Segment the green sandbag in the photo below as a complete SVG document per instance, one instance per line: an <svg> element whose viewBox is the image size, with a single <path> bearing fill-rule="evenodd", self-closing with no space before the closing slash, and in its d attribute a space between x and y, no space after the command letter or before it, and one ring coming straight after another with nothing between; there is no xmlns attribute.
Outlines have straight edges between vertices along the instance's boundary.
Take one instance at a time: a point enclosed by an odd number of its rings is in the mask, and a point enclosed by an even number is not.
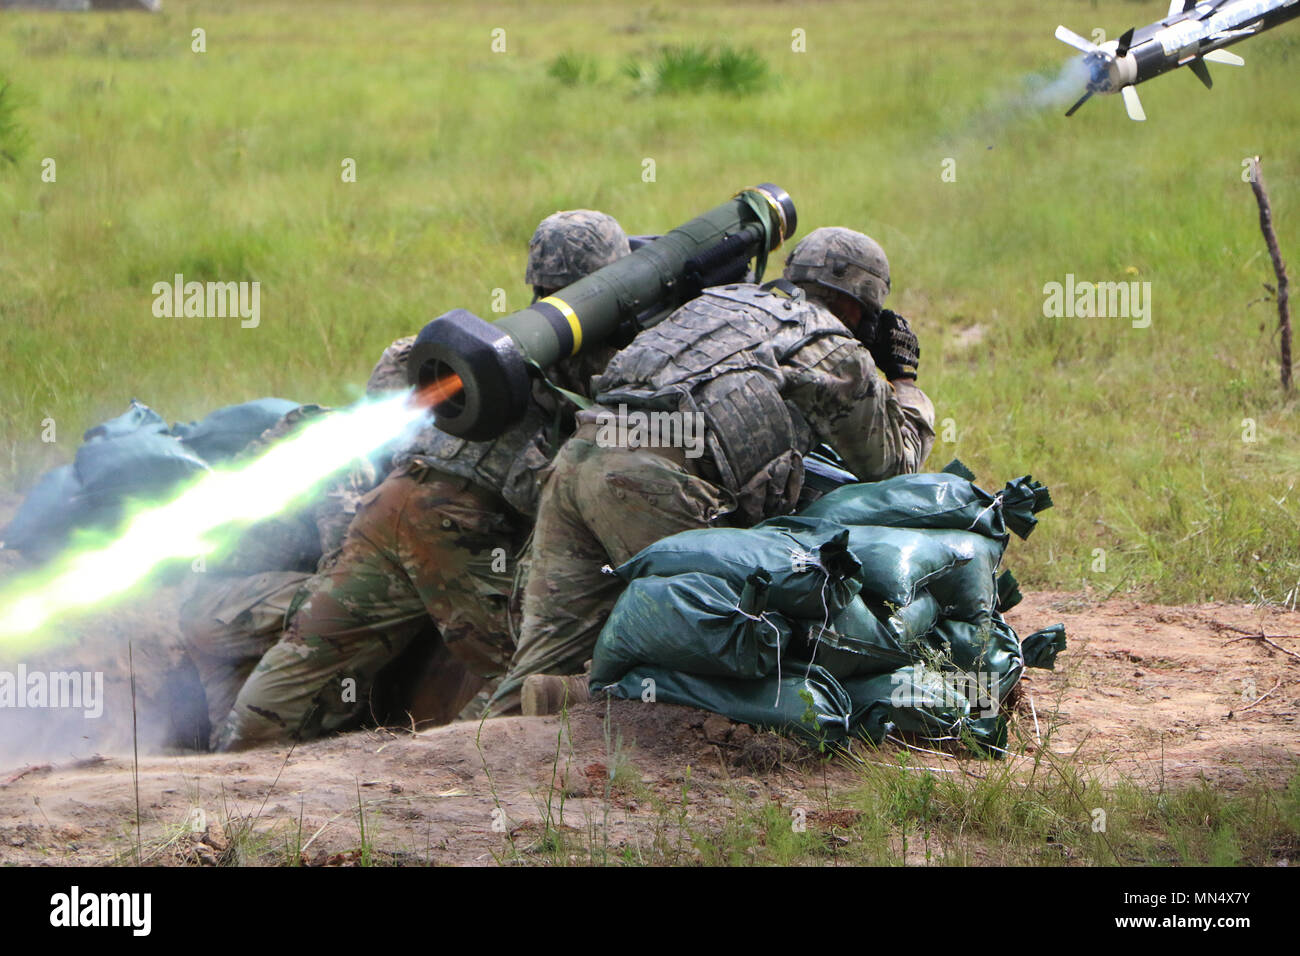
<svg viewBox="0 0 1300 956"><path fill-rule="evenodd" d="M691 675L654 665L642 664L635 667L614 684L598 686L593 679L592 692L603 691L615 697L678 704L715 712L739 722L815 740L839 741L847 735L853 703L839 682L822 668L800 664L762 678L746 679Z"/></svg>
<svg viewBox="0 0 1300 956"><path fill-rule="evenodd" d="M921 589L916 594L912 602L904 607L893 609L873 604L870 608L904 650L911 653L910 648L922 639L933 629L939 618L939 604L927 589Z"/></svg>
<svg viewBox="0 0 1300 956"><path fill-rule="evenodd" d="M230 459L267 429L277 424L285 414L299 407L299 403L283 399L267 397L217 409L196 424L173 426L173 434L182 439L189 448L206 461L216 463Z"/></svg>
<svg viewBox="0 0 1300 956"><path fill-rule="evenodd" d="M156 433L168 432L166 421L148 406L133 398L127 411L121 415L93 427L83 434L83 441L117 438L143 430Z"/></svg>
<svg viewBox="0 0 1300 956"><path fill-rule="evenodd" d="M943 537L932 537L933 533L919 530L863 526L850 527L849 549L862 565L861 579L864 593L899 607L911 604L920 589L929 587L930 583L952 572L975 555L975 548L960 540Z"/></svg>
<svg viewBox="0 0 1300 956"><path fill-rule="evenodd" d="M829 492L801 511L804 516L829 520L845 525L877 525L901 528L924 528L942 530L966 530L1005 540L1009 529L1023 538L1029 534L1037 522L1034 514L1052 505L1048 489L1028 476L1013 480L996 496L977 487L967 478L957 474L941 472L930 474L906 474L876 482L847 485Z"/></svg>
<svg viewBox="0 0 1300 956"><path fill-rule="evenodd" d="M1057 654L1065 649L1067 645L1064 624L1058 623L1030 634L1021 640L1021 649L1025 667L1048 669L1054 669L1054 664Z"/></svg>
<svg viewBox="0 0 1300 956"><path fill-rule="evenodd" d="M149 498L164 494L181 482L208 469L206 463L177 440L164 433L142 429L134 432L89 441L80 446L75 457L74 468L85 499L96 506L120 502L129 497Z"/></svg>
<svg viewBox="0 0 1300 956"><path fill-rule="evenodd" d="M680 532L650 545L614 571L626 581L649 576L667 577L699 571L721 578L738 591L756 570L766 571L772 579L768 605L780 613L816 621L831 621L861 589L858 576L862 566L846 548L847 531L828 522L809 522L795 531L761 525L750 529L709 528Z"/></svg>
<svg viewBox="0 0 1300 956"><path fill-rule="evenodd" d="M86 430L74 464L60 466L45 473L28 494L0 537L6 548L20 551L41 561L65 546L76 528L113 525L119 520L124 489L120 470L137 464L144 469L139 482L126 482L131 489L149 491L161 485L165 487L205 467L169 436L166 421L149 407L133 398L125 413Z"/></svg>
<svg viewBox="0 0 1300 956"><path fill-rule="evenodd" d="M1005 748L1007 729L1003 715L980 710L972 705L963 683L939 671L916 665L902 668L890 674L851 678L843 681L843 687L853 701L852 731L879 744L889 733L900 732L935 738L958 737L982 747Z"/></svg>
<svg viewBox="0 0 1300 956"><path fill-rule="evenodd" d="M61 546L72 528L77 524L82 508L79 498L81 487L72 465L63 465L46 472L23 500L16 513L0 535L5 548L26 552L32 555L45 555Z"/></svg>
<svg viewBox="0 0 1300 956"><path fill-rule="evenodd" d="M928 589L938 602L942 617L977 623L986 621L999 606L999 587L996 574L1005 546L1002 541L963 531L926 530L917 532L930 540L932 545L950 554L959 555L965 558L960 564L928 581Z"/></svg>
<svg viewBox="0 0 1300 956"><path fill-rule="evenodd" d="M811 662L821 667L838 680L842 680L863 674L878 673L898 667L898 663L885 664L878 658L865 656L836 646L828 642L805 637L793 645L794 656L790 657L791 667L806 667Z"/></svg>
<svg viewBox="0 0 1300 956"><path fill-rule="evenodd" d="M861 597L855 598L827 629L813 624L805 628L805 639L812 647L806 653L837 677L891 672L917 658L919 645L938 621L938 603L924 590L920 590L911 604L895 610L879 604L868 605Z"/></svg>
<svg viewBox="0 0 1300 956"><path fill-rule="evenodd" d="M612 684L637 665L649 663L698 675L745 678L763 677L775 671L791 636L791 626L781 615L766 610L771 576L761 571L752 575L741 592L721 578L698 572L666 577L642 577L632 581L611 613L597 641L593 655L591 680L598 684Z"/></svg>
<svg viewBox="0 0 1300 956"><path fill-rule="evenodd" d="M940 621L933 633L934 642L949 647L951 663L956 670L986 682L991 689L996 684L996 694L999 700L1005 699L1020 678L1024 665L1020 642L1014 630L999 615L993 612L985 623L977 624L954 620Z"/></svg>
<svg viewBox="0 0 1300 956"><path fill-rule="evenodd" d="M901 607L910 604L917 590L933 578L950 570L973 555L973 548L953 549L940 540L930 542L920 530L850 526L840 530L847 533L847 548L860 565L861 590L863 595ZM797 515L769 519L752 529L790 534L806 538L830 538L840 526L827 520Z"/></svg>
<svg viewBox="0 0 1300 956"><path fill-rule="evenodd" d="M1018 582L1010 571L1005 571L996 578L997 587L996 610L1003 613L1015 607L1024 599L1019 587Z"/></svg>

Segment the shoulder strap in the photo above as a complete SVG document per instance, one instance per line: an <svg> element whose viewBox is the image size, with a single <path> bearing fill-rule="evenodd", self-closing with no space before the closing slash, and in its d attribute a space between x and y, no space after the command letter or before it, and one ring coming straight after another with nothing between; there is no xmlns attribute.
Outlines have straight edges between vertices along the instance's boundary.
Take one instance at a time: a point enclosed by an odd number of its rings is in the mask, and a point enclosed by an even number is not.
<svg viewBox="0 0 1300 956"><path fill-rule="evenodd" d="M801 300L805 297L804 291L792 282L784 278L779 278L768 282L759 287L763 290L775 293L788 299Z"/></svg>

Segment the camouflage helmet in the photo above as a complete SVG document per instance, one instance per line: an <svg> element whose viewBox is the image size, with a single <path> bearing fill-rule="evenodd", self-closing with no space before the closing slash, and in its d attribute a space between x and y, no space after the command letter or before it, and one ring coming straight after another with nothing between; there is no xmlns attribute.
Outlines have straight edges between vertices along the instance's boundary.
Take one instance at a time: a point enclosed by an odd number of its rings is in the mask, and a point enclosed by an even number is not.
<svg viewBox="0 0 1300 956"><path fill-rule="evenodd" d="M396 391L405 391L409 386L407 379L407 361L416 337L412 335L400 338L386 348L372 372L366 386L366 393L370 396Z"/></svg>
<svg viewBox="0 0 1300 956"><path fill-rule="evenodd" d="M876 241L861 233L843 227L824 227L815 230L798 243L786 259L784 277L790 281L812 283L849 295L873 313L879 311L890 289L890 269L884 250Z"/></svg>
<svg viewBox="0 0 1300 956"><path fill-rule="evenodd" d="M562 288L629 254L630 248L626 233L613 217L594 210L571 210L554 213L541 221L530 242L525 282L533 287L551 290Z"/></svg>

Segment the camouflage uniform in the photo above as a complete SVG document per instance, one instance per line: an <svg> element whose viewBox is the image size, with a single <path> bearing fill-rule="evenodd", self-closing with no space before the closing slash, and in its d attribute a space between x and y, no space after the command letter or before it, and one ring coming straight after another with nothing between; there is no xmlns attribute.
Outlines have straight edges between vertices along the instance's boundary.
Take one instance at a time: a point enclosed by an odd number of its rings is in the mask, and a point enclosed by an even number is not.
<svg viewBox="0 0 1300 956"><path fill-rule="evenodd" d="M579 415L579 430L560 452L540 501L518 651L491 704L494 714L517 709L520 689L527 675L577 673L592 653L599 632L623 587L619 580L602 572L602 566L619 564L658 539L683 530L708 526L725 514L740 527L793 508L803 482L802 455L820 442L832 444L853 471L868 481L918 469L932 446L934 413L930 400L910 381L890 383L878 375L871 354L836 316L792 286L788 294L741 285L712 289L637 336L595 383L596 399L609 416L619 407L701 415L704 425L703 456L690 460L681 449L622 448L602 439L594 409Z"/></svg>
<svg viewBox="0 0 1300 956"><path fill-rule="evenodd" d="M359 517L350 528L338 560L303 583L288 614L288 627L252 671L214 737L217 749L236 749L291 737L303 740L353 724L370 709L371 690L379 673L436 621L446 647L469 671L486 677L503 672L514 643L507 626L507 606L513 585L512 560L517 544L498 498L468 479L442 475L418 460L397 469L363 501ZM469 701L459 700L452 713Z"/></svg>
<svg viewBox="0 0 1300 956"><path fill-rule="evenodd" d="M311 576L310 572L288 571L269 571L253 575L221 576L208 572L197 576L190 595L181 608L181 633L190 657L195 665L205 695L210 728L217 728L229 712L239 691L260 659L280 639L290 604L300 588Z"/></svg>
<svg viewBox="0 0 1300 956"><path fill-rule="evenodd" d="M523 421L492 442L466 442L426 425L394 459L394 468L380 486L362 502L336 563L310 578L297 597L287 631L252 672L216 736L220 749L234 749L288 736L301 739L346 726L362 714L374 675L431 623L440 631L447 650L473 674L490 681L503 675L514 652L511 606L521 554L535 515L541 477L559 444L556 425L561 409L549 393L539 388ZM546 218L533 238L526 280L538 290L551 292L628 253L627 238L613 218L582 209ZM406 385L405 366L411 340L405 338L390 345L370 379L370 390ZM559 384L587 395L594 364L609 356L596 350L559 364L551 373ZM347 677L355 681L352 700L341 699Z"/></svg>

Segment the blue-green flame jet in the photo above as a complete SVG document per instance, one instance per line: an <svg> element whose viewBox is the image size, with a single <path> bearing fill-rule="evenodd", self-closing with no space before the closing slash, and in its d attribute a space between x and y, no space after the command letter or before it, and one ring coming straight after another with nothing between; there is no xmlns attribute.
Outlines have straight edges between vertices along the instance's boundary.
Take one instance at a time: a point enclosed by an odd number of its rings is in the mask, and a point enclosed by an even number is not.
<svg viewBox="0 0 1300 956"><path fill-rule="evenodd" d="M17 579L0 587L0 652L7 653L58 640L41 632L54 619L69 612L88 609L125 594L164 562L208 555L221 544L215 532L224 526L258 521L281 512L328 475L391 441L425 411L412 403L407 393L331 414L277 444L256 460L235 468L212 471L168 503L144 510L133 516L122 533L105 545L64 555L52 569Z"/></svg>

